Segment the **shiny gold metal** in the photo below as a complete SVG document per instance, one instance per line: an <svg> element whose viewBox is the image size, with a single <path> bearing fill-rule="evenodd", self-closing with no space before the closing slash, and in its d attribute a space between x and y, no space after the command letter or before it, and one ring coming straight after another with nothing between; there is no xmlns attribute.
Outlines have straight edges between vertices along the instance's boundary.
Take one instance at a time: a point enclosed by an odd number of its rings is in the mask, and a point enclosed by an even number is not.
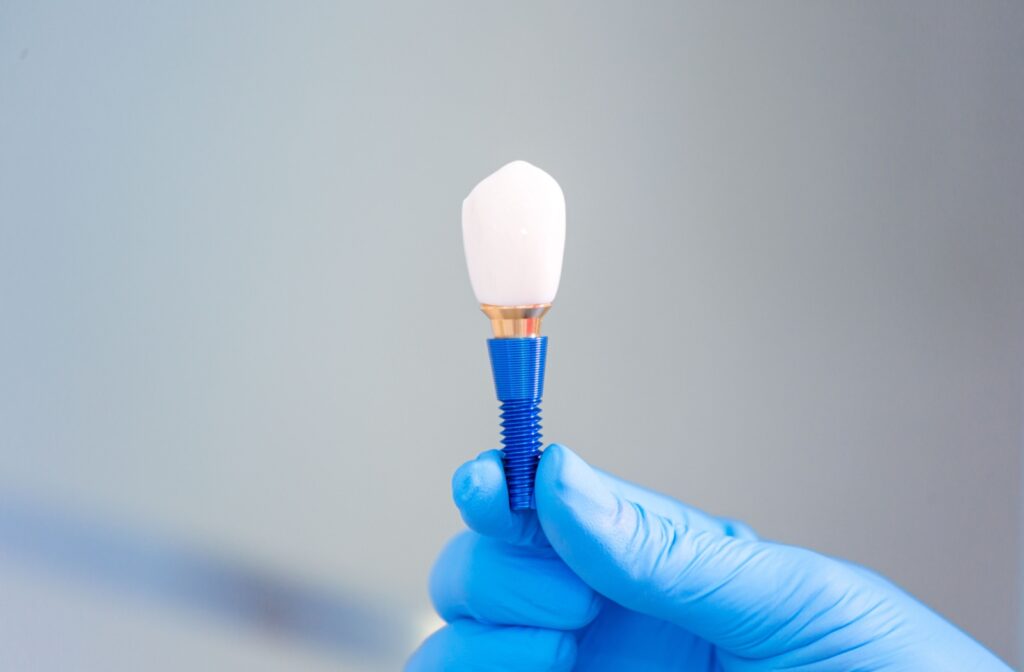
<svg viewBox="0 0 1024 672"><path fill-rule="evenodd" d="M491 321L494 338L535 338L540 336L541 322L543 317L551 309L551 304L542 304L519 306L498 306L486 304L481 304L481 309Z"/></svg>

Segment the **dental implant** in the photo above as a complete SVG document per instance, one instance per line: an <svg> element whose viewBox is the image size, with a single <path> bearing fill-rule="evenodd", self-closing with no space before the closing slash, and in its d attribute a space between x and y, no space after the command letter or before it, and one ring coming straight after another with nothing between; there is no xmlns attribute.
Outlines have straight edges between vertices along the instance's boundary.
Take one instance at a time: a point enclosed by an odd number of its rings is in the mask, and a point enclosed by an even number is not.
<svg viewBox="0 0 1024 672"><path fill-rule="evenodd" d="M513 161L480 182L463 202L462 221L464 246L471 284L482 311L491 321L492 337L487 342L496 393L500 404L503 461L511 510L534 509L534 481L542 447L540 418L548 340L541 333L541 322L550 309L560 281L565 239L565 203L561 187L548 173L524 161Z"/></svg>

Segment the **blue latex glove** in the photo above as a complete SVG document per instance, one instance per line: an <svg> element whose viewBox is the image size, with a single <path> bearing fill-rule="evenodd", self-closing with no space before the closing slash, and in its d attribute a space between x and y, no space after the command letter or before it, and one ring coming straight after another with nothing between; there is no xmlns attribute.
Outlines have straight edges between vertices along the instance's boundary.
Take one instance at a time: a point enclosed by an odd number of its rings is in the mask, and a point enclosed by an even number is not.
<svg viewBox="0 0 1024 672"><path fill-rule="evenodd" d="M491 450L460 468L453 479L454 498L470 531L457 536L442 552L431 576L430 591L437 611L449 624L426 640L407 665L408 672L444 670L649 670L804 671L892 670L1007 671L1008 667L971 638L884 579L860 567L795 547L757 540L747 527L712 517L675 501L594 470L566 448L553 445L543 454L536 481L537 512L510 512L499 453Z"/></svg>

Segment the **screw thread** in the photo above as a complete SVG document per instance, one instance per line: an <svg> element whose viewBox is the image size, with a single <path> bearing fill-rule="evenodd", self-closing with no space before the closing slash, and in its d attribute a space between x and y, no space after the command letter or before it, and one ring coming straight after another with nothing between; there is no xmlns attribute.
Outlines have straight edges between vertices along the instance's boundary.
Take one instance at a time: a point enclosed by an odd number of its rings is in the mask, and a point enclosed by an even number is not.
<svg viewBox="0 0 1024 672"><path fill-rule="evenodd" d="M490 339L488 343L497 395L501 405L503 460L511 510L534 509L534 481L540 457L541 440L540 407L543 389L547 339L543 336L535 338L512 338Z"/></svg>
<svg viewBox="0 0 1024 672"><path fill-rule="evenodd" d="M501 404L503 460L511 510L531 509L535 507L533 499L535 477L541 452L540 400L505 401Z"/></svg>

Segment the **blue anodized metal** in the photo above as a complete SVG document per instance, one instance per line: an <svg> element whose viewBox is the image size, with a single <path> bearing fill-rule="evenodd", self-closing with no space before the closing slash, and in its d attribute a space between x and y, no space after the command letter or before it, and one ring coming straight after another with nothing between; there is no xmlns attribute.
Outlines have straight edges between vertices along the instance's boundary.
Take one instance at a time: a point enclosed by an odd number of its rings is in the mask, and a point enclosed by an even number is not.
<svg viewBox="0 0 1024 672"><path fill-rule="evenodd" d="M487 340L496 392L501 405L503 458L511 510L535 509L534 494L534 481L541 452L540 404L542 399L547 345L547 336L520 338L494 338Z"/></svg>

